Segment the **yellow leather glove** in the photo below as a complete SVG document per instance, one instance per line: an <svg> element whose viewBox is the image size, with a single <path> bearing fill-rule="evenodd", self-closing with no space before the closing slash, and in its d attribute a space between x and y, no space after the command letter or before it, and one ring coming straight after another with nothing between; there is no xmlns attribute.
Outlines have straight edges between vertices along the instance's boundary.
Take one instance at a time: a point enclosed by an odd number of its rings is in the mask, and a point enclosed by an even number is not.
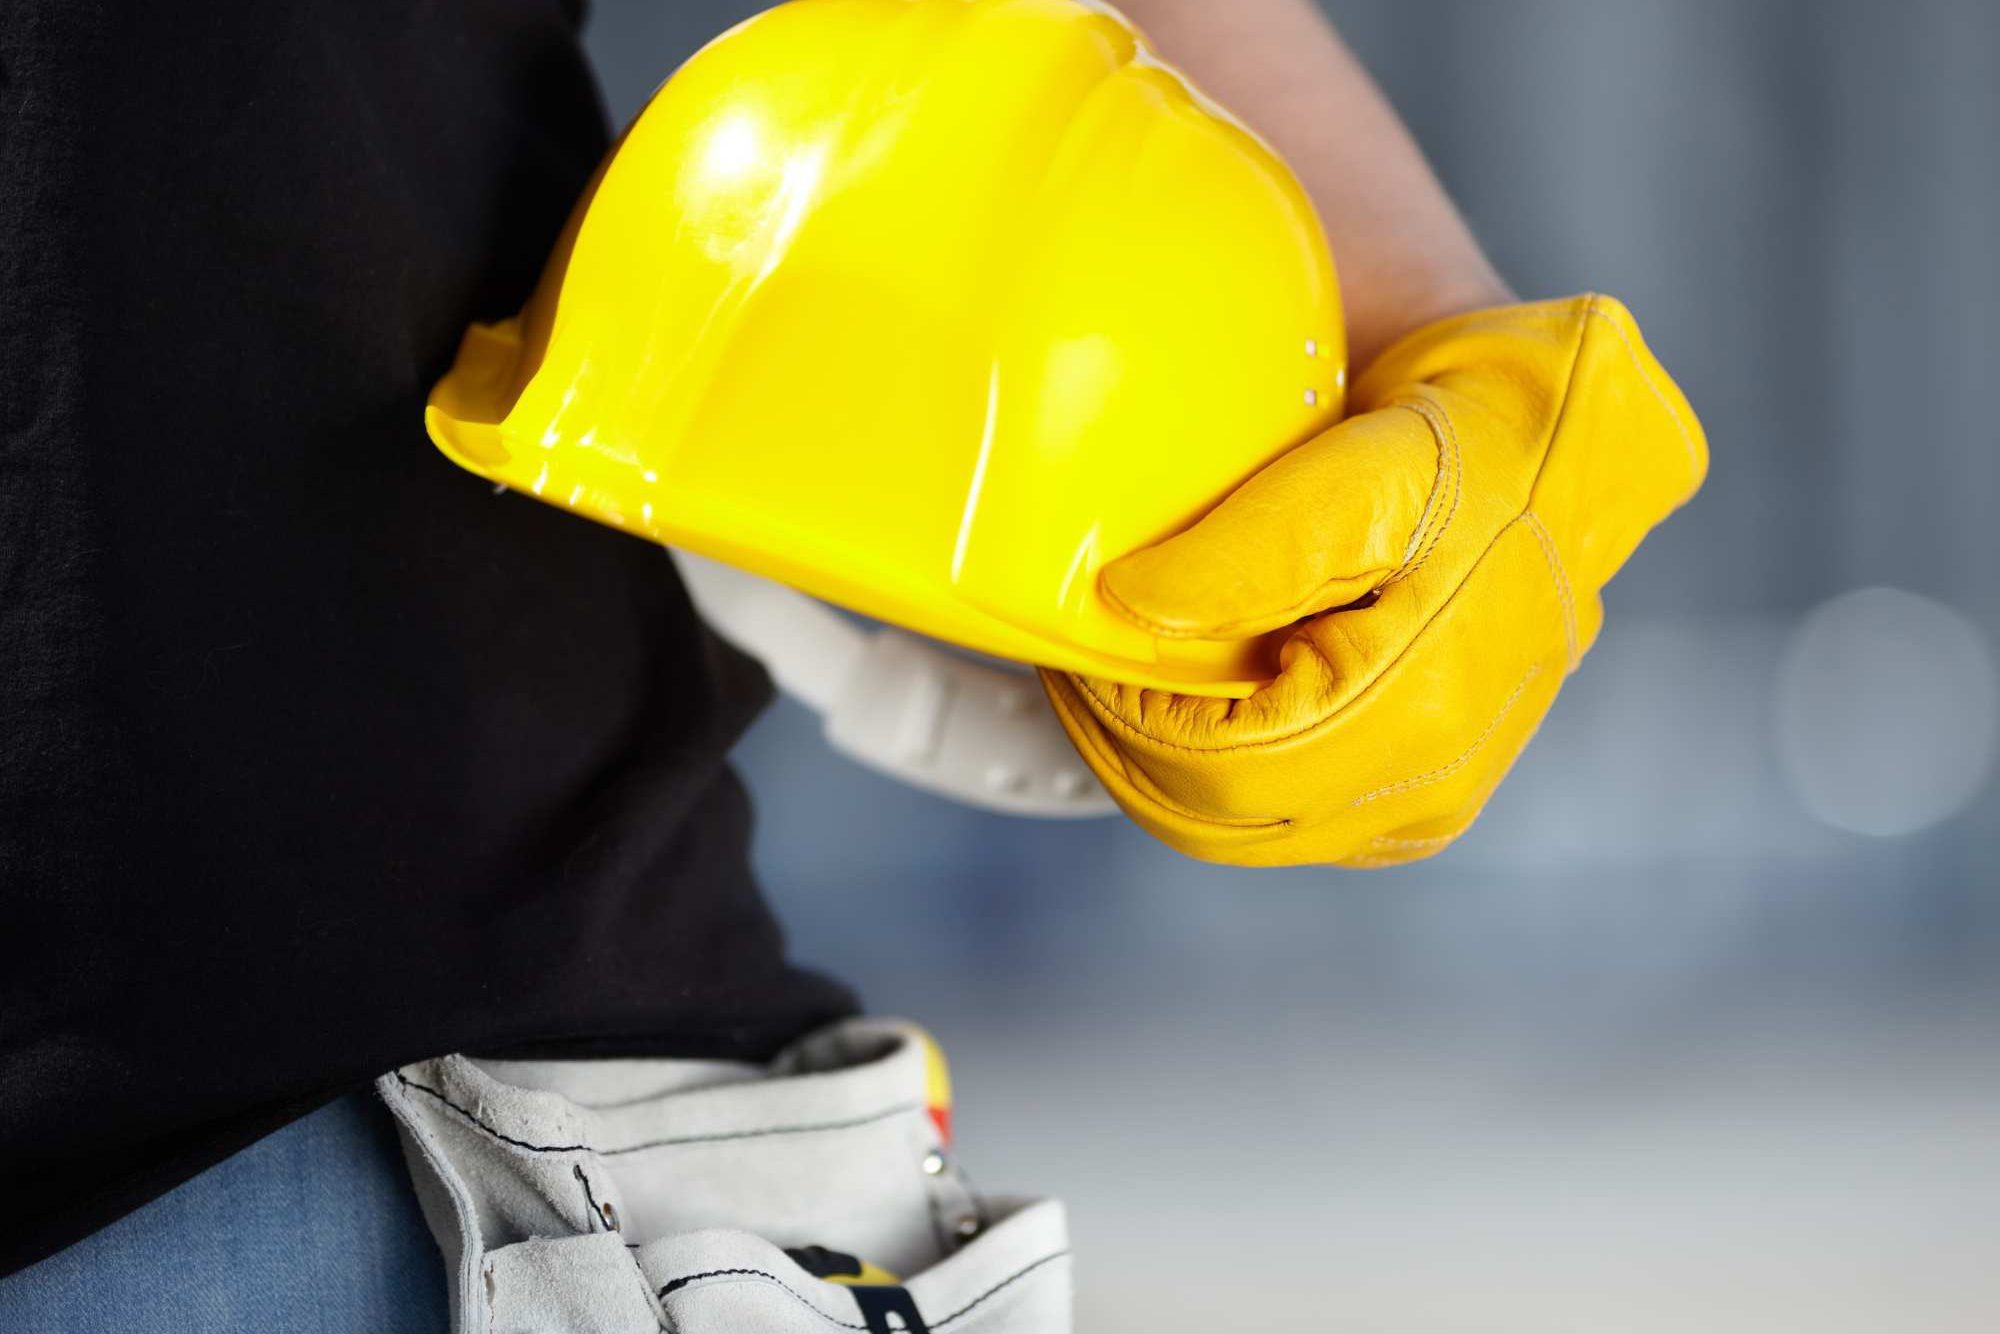
<svg viewBox="0 0 2000 1334"><path fill-rule="evenodd" d="M1044 684L1072 740L1123 809L1168 845L1205 860L1251 865L1318 863L1376 866L1417 859L1445 847L1468 827L1528 740L1602 624L1601 590L1651 527L1694 494L1706 472L1706 440L1685 399L1648 351L1629 312L1612 298L1589 295L1457 316L1416 332L1386 352L1355 386L1353 416L1270 465L1183 534L1106 566L1100 586L1121 612L1160 635L1225 638L1255 635L1301 622L1282 648L1279 676L1247 700L1196 698L1045 670Z"/></svg>

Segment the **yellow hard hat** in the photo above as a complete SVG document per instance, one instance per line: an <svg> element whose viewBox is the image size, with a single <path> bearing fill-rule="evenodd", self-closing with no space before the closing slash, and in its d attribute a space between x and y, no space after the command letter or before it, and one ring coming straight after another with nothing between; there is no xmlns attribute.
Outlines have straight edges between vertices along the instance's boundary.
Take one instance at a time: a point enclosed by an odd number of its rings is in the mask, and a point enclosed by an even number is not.
<svg viewBox="0 0 2000 1334"><path fill-rule="evenodd" d="M1343 326L1329 248L1302 187L1268 147L1161 63L1115 11L1074 0L793 0L720 36L664 84L600 169L521 315L470 330L425 417L434 442L468 470L607 523L744 568L880 619L993 655L1189 692L1243 695L1273 672L1268 644L1159 639L1103 603L1095 575L1103 563L1182 529L1279 453L1338 419L1345 382Z"/></svg>

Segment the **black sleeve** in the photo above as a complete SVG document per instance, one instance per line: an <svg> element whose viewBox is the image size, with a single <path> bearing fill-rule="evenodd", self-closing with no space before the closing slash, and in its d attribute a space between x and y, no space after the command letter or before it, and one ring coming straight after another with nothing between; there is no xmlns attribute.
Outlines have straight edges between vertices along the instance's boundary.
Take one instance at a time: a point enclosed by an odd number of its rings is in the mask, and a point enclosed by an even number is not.
<svg viewBox="0 0 2000 1334"><path fill-rule="evenodd" d="M447 464L422 434L421 403L471 317L512 313L606 142L602 114L565 8L555 0L112 3L9 0L0 10L0 985L0 1268L14 1267L79 1236L278 1125L397 1063L458 1048L757 1057L852 1005L843 990L792 967L745 866L749 811L723 757L765 695L761 673L705 635L659 550L491 488Z"/></svg>

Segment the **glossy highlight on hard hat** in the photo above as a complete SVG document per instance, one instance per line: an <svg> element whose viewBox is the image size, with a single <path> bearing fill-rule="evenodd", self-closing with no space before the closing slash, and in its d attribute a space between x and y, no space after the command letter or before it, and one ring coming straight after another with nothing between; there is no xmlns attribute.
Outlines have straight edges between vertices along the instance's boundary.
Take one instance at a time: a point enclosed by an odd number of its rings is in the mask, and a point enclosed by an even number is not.
<svg viewBox="0 0 2000 1334"><path fill-rule="evenodd" d="M1275 669L1269 642L1162 640L1105 603L1095 575L1105 562L1185 528L1264 464L1339 418L1346 384L1343 329L1331 257L1308 198L1277 155L1158 60L1116 12L1070 0L794 0L724 33L666 82L601 168L520 316L471 329L425 414L433 441L469 470L597 520L745 568L886 621L993 655L1197 694L1244 695Z"/></svg>

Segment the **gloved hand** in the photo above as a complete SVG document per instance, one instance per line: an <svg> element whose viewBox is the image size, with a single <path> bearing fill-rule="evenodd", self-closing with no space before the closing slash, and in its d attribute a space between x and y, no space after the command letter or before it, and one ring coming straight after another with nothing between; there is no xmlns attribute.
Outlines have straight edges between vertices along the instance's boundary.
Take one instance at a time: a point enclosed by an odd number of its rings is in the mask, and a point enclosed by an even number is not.
<svg viewBox="0 0 2000 1334"><path fill-rule="evenodd" d="M1650 528L1693 494L1707 470L1706 440L1686 401L1646 348L1630 314L1618 301L1595 295L1460 315L1415 332L1382 355L1355 386L1352 417L1271 464L1183 534L1106 566L1100 587L1124 614L1161 635L1224 638L1255 635L1296 623L1274 680L1246 700L1198 698L1047 671L1043 682L1072 740L1123 809L1167 844L1201 859L1250 865L1317 863L1375 866L1427 857L1464 833L1527 741L1601 626L1600 591Z"/></svg>

